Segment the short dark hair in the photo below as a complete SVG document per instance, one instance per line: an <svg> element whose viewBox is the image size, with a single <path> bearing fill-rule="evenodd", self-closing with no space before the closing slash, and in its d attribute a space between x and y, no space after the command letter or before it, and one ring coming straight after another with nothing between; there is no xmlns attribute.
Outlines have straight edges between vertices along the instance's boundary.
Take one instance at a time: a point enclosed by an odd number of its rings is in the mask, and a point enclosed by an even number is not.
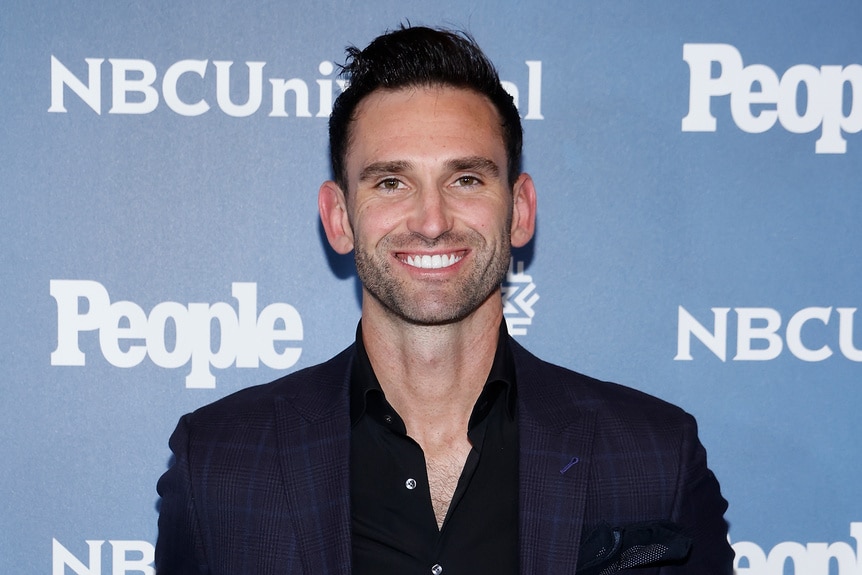
<svg viewBox="0 0 862 575"><path fill-rule="evenodd" d="M522 130L520 117L512 97L502 86L496 69L468 33L422 27L402 27L397 30L388 32L376 38L363 51L353 46L347 48L347 61L342 67L341 76L348 81L348 86L335 101L329 123L330 155L332 175L346 193L347 187L345 160L351 137L350 128L356 108L363 99L377 89L395 90L400 88L424 86L449 86L472 90L487 97L496 108L502 121L501 128L508 161L507 172L510 186L517 179L521 168Z"/></svg>

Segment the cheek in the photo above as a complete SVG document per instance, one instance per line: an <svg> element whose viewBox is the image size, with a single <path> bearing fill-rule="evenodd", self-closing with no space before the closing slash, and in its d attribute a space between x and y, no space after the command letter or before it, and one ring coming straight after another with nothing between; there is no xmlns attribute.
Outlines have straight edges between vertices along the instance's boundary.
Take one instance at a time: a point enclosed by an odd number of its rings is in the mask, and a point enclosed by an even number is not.
<svg viewBox="0 0 862 575"><path fill-rule="evenodd" d="M367 210L361 210L354 216L354 229L356 236L366 243L375 244L382 238L394 231L396 231L401 220L398 215L389 210L369 209Z"/></svg>
<svg viewBox="0 0 862 575"><path fill-rule="evenodd" d="M468 226L486 236L496 236L502 233L508 234L511 218L511 210L508 206L494 205L486 205L481 207L476 206L465 214L464 219Z"/></svg>

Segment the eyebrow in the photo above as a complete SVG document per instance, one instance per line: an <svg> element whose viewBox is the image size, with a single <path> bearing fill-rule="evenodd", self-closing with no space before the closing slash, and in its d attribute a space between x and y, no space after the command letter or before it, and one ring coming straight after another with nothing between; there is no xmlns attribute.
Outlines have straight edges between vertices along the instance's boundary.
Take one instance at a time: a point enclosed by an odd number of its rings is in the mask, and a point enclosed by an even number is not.
<svg viewBox="0 0 862 575"><path fill-rule="evenodd" d="M450 171L472 171L484 173L494 177L499 177L500 169L496 163L486 157L478 156L468 156L468 157L449 159L445 164ZM367 181L376 179L383 176L402 173L413 169L414 164L406 160L375 162L365 167L359 174L359 182Z"/></svg>
<svg viewBox="0 0 862 575"><path fill-rule="evenodd" d="M471 171L480 172L494 177L498 177L500 173L500 169L498 165L490 159L480 156L471 156L469 157L453 159L446 162L447 167L453 171Z"/></svg>
<svg viewBox="0 0 862 575"><path fill-rule="evenodd" d="M362 182L375 179L387 175L402 173L412 168L413 166L412 162L406 161L386 161L384 162L375 162L365 167L359 174L359 181Z"/></svg>

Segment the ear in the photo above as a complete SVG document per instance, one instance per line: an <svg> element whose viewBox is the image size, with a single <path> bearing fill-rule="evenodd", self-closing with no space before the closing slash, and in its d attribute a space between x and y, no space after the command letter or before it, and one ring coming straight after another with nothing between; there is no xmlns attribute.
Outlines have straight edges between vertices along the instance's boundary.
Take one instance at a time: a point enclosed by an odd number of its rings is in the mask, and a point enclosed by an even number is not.
<svg viewBox="0 0 862 575"><path fill-rule="evenodd" d="M535 229L536 211L537 207L536 192L532 178L526 172L518 177L513 188L513 207L512 224L510 234L512 247L520 248L527 244L533 236Z"/></svg>
<svg viewBox="0 0 862 575"><path fill-rule="evenodd" d="M345 195L339 186L333 181L326 181L319 187L318 204L321 220L329 243L333 250L342 255L347 254L353 250L354 244L353 230L348 217Z"/></svg>

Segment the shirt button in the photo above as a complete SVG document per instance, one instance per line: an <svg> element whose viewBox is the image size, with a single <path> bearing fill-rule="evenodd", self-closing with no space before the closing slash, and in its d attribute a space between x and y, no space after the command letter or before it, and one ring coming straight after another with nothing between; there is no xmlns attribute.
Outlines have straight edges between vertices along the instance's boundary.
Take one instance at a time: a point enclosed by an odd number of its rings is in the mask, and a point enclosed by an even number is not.
<svg viewBox="0 0 862 575"><path fill-rule="evenodd" d="M386 423L391 424L393 420L392 416L387 414L383 418Z"/></svg>
<svg viewBox="0 0 862 575"><path fill-rule="evenodd" d="M438 564L434 564L436 565L432 566L431 571L432 575L440 575L443 571L443 567Z"/></svg>
<svg viewBox="0 0 862 575"><path fill-rule="evenodd" d="M415 479L411 478L409 478L405 483L405 485L408 490L412 490L416 487L417 483Z"/></svg>

